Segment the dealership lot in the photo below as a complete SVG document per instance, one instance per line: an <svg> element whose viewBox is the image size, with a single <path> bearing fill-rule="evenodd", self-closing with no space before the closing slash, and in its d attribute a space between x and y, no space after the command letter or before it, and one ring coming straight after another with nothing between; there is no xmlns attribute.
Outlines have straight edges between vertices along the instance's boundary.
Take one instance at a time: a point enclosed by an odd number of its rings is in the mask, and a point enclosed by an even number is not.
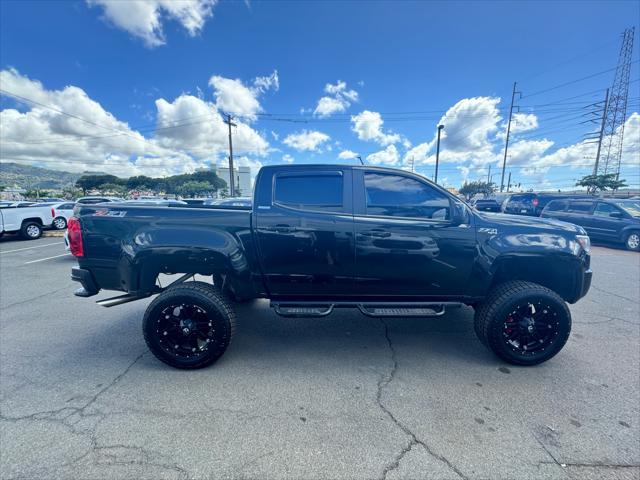
<svg viewBox="0 0 640 480"><path fill-rule="evenodd" d="M217 365L198 371L178 371L161 364L148 352L142 338L141 319L149 299L108 309L96 306L93 300L114 295L111 291L90 299L74 298L69 272L76 259L66 254L60 237L27 242L0 239L0 472L3 478L150 478L561 478L639 478L640 468L640 254L604 247L593 247L594 284L587 297L572 307L574 329L566 348L553 360L535 368L519 368L501 363L480 344L473 333L472 308L456 309L437 319L374 320L354 311L339 311L325 319L286 319L275 316L265 300L238 306L239 330L235 341Z"/></svg>

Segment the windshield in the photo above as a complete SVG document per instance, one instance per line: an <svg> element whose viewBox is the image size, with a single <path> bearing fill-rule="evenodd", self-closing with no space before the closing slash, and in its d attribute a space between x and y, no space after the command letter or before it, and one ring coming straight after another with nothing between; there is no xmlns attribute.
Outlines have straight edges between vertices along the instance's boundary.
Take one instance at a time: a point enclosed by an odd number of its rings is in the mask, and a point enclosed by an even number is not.
<svg viewBox="0 0 640 480"><path fill-rule="evenodd" d="M634 217L640 217L640 200L636 201L627 200L623 201L618 201L612 202L617 206L623 209L629 214Z"/></svg>

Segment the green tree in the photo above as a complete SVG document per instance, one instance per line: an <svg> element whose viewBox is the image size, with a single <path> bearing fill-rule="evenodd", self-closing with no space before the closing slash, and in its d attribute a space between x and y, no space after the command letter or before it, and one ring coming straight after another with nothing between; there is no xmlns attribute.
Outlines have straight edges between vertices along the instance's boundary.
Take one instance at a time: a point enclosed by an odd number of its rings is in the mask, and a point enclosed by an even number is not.
<svg viewBox="0 0 640 480"><path fill-rule="evenodd" d="M125 185L125 180L119 178L113 175L103 174L89 174L81 176L76 182L75 186L81 189L85 193L90 190L99 188L101 185L106 184Z"/></svg>
<svg viewBox="0 0 640 480"><path fill-rule="evenodd" d="M43 190L36 188L34 189L30 189L26 190L25 195L24 193L25 198L32 199L37 199L43 197L49 197L52 195L47 190Z"/></svg>
<svg viewBox="0 0 640 480"><path fill-rule="evenodd" d="M215 190L214 186L207 182L197 181L188 181L180 186L178 193L184 196L188 197L192 197L202 195L208 195Z"/></svg>
<svg viewBox="0 0 640 480"><path fill-rule="evenodd" d="M581 186L586 187L588 192L594 195L601 191L612 190L616 190L627 186L626 180L617 180L615 172L610 174L592 175L585 176L576 183L576 186Z"/></svg>
<svg viewBox="0 0 640 480"><path fill-rule="evenodd" d="M62 193L64 198L68 200L77 199L75 198L81 197L83 193L82 189L77 188L73 186L68 186L63 188Z"/></svg>
<svg viewBox="0 0 640 480"><path fill-rule="evenodd" d="M491 182L486 182L478 180L473 182L466 183L459 189L459 193L465 196L466 199L469 200L476 194L483 194L484 196L488 196L492 194L495 190L495 184Z"/></svg>
<svg viewBox="0 0 640 480"><path fill-rule="evenodd" d="M127 179L125 184L128 189L144 189L155 190L159 180L143 175L139 176L134 176Z"/></svg>
<svg viewBox="0 0 640 480"><path fill-rule="evenodd" d="M101 191L103 195L104 194L113 194L123 196L127 193L127 187L121 184L111 183L105 183L98 186L97 189Z"/></svg>

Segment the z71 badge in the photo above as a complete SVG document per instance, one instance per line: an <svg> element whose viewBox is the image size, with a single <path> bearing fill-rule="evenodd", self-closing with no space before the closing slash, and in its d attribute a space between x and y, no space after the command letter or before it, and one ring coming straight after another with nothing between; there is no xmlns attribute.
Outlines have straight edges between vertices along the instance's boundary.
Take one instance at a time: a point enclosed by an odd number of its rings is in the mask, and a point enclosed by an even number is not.
<svg viewBox="0 0 640 480"><path fill-rule="evenodd" d="M491 228L481 227L477 230L481 233L486 233L490 235L496 235L498 232L496 228Z"/></svg>

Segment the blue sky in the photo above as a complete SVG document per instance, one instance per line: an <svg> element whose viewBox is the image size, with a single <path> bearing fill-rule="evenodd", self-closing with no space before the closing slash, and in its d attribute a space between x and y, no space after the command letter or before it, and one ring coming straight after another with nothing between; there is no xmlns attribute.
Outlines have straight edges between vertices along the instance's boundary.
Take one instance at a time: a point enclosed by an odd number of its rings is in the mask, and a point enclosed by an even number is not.
<svg viewBox="0 0 640 480"><path fill-rule="evenodd" d="M2 95L2 159L68 170L102 170L124 175L140 174L164 175L224 161L226 153L220 113L233 108L238 117L238 157L256 170L260 165L284 162L352 162L356 152L372 163L407 168L411 158L418 172L432 175L435 129L440 120L445 124L439 178L454 186L498 170L512 85L515 80L523 96L510 166L514 179L529 188L567 188L589 170L591 147L579 144L584 133L597 128L579 124L584 106L602 99L614 76L612 71L559 88L553 87L615 67L623 29L637 27L631 80L638 80L639 1L538 2L335 2L224 2L195 1L188 9L177 11L164 0L152 0L142 12L135 4L119 1L115 7L102 0L80 1L0 2L0 88L41 104ZM630 184L639 184L640 144L637 115L640 83L631 83L623 171Z"/></svg>

